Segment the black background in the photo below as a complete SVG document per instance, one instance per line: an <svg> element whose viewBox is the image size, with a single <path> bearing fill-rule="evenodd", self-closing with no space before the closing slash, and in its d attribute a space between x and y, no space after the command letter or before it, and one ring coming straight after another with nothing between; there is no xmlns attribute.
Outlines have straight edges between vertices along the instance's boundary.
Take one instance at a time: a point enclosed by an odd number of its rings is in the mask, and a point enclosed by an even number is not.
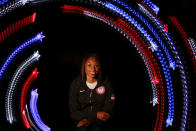
<svg viewBox="0 0 196 131"><path fill-rule="evenodd" d="M116 96L115 114L113 124L113 128L120 131L141 130L153 130L156 107L152 107L150 103L151 90L150 81L144 64L137 52L123 36L106 25L86 17L72 14L63 14L60 9L54 5L47 5L29 9L24 13L22 9L17 10L14 14L13 22L18 17L17 14L23 14L24 16L33 10L37 10L37 19L35 24L28 27L10 37L0 48L10 51L15 47L14 43L20 43L27 38L31 37L33 33L43 31L43 34L47 37L43 40L42 44L31 48L24 52L24 54L15 61L19 63L21 62L36 50L39 49L41 56L40 60L36 65L38 68L39 74L37 80L32 84L31 89L39 88L38 89L39 96L37 105L39 113L44 123L54 130L71 130L72 124L69 114L68 107L68 95L70 84L74 77L79 73L81 60L86 53L97 53L101 59L102 69L109 78L112 83ZM195 22L193 10L194 1L172 1L172 4L169 0L157 2L161 6L160 15L166 20L168 15L177 15L187 32L195 37ZM6 130L24 129L18 113L18 121L12 125L5 123L5 117L0 119ZM8 74L4 85L7 85L15 68L12 68ZM34 67L31 67L26 73L23 80L21 82L25 80ZM9 53L1 51L1 60ZM16 95L16 99L20 97L19 88ZM4 109L4 104L1 102L1 109ZM6 25L6 20L2 24ZM4 88L1 92L6 92ZM16 111L18 109L16 101ZM5 116L4 112L0 113ZM1 98L3 102L5 98Z"/></svg>
<svg viewBox="0 0 196 131"><path fill-rule="evenodd" d="M48 54L50 57L46 56L48 59L42 67L49 67L44 69L44 71L41 76L45 82L40 91L48 91L47 95L43 97L43 101L50 101L48 105L40 105L40 112L49 109L51 115L49 116L45 114L46 121L53 120L53 122L48 122L56 129L60 129L62 128L69 129L70 126L65 126L65 123L69 123L70 121L68 109L68 94L70 83L80 70L80 64L83 56L87 53L96 53L100 56L103 67L103 71L107 74L112 83L114 89L116 93L116 101L114 122L113 126L119 130L130 130L134 128L138 128L142 122L150 131L152 128L152 106L149 102L150 100L149 95L150 89L148 89L149 85L149 81L145 69L144 64L135 50L126 39L124 39L121 35L105 25L97 22L88 18L75 15L75 16L63 14L53 20L58 21L58 25L51 27L55 24L52 22L47 31L49 44L47 41L48 47ZM48 71L50 69L51 76L46 75ZM50 81L48 87L46 81ZM53 93L55 97L50 97ZM48 18L44 18L44 22ZM129 120L133 120L131 124Z"/></svg>

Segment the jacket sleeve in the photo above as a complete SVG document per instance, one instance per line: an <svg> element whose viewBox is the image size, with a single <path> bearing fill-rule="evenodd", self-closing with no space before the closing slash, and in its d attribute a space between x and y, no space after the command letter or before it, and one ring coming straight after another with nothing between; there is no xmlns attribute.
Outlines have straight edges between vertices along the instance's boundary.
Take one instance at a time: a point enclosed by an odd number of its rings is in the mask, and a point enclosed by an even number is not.
<svg viewBox="0 0 196 131"><path fill-rule="evenodd" d="M70 90L69 93L69 105L70 115L73 120L78 121L79 121L85 118L86 117L86 113L80 110L80 106L77 99L77 92L78 88L76 80L74 80L71 84Z"/></svg>
<svg viewBox="0 0 196 131"><path fill-rule="evenodd" d="M113 109L115 101L115 96L114 92L112 88L112 86L110 82L106 82L108 83L104 86L108 86L106 88L106 98L105 103L103 109L103 111L109 113L109 114L113 114Z"/></svg>

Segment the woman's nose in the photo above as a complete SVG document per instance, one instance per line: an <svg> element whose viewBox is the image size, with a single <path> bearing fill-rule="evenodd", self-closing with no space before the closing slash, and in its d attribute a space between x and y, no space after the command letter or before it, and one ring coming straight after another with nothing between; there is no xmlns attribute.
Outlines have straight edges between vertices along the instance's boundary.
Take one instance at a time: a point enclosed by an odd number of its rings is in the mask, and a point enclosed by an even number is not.
<svg viewBox="0 0 196 131"><path fill-rule="evenodd" d="M93 67L92 66L91 71L95 71L96 69L96 67Z"/></svg>

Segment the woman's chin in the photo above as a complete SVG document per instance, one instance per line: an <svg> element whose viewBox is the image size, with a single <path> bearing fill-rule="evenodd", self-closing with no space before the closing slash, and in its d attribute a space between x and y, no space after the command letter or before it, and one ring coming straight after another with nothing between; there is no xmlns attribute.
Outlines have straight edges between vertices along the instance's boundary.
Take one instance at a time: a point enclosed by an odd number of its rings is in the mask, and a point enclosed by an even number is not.
<svg viewBox="0 0 196 131"><path fill-rule="evenodd" d="M97 75L95 74L91 74L87 76L90 78L95 79L97 78Z"/></svg>
<svg viewBox="0 0 196 131"><path fill-rule="evenodd" d="M91 78L95 78L97 76L95 74L91 74L89 75Z"/></svg>
<svg viewBox="0 0 196 131"><path fill-rule="evenodd" d="M90 78L96 79L96 76L95 75Z"/></svg>

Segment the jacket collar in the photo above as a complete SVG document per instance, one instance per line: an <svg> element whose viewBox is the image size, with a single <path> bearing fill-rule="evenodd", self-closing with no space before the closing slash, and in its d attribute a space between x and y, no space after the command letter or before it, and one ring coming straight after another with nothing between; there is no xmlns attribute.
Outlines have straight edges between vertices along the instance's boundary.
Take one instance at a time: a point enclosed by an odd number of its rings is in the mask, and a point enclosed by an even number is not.
<svg viewBox="0 0 196 131"><path fill-rule="evenodd" d="M93 90L95 90L99 87L103 85L98 79L97 81L97 85L96 86ZM85 81L84 86L84 88L88 90L92 90L91 89L89 89Z"/></svg>

